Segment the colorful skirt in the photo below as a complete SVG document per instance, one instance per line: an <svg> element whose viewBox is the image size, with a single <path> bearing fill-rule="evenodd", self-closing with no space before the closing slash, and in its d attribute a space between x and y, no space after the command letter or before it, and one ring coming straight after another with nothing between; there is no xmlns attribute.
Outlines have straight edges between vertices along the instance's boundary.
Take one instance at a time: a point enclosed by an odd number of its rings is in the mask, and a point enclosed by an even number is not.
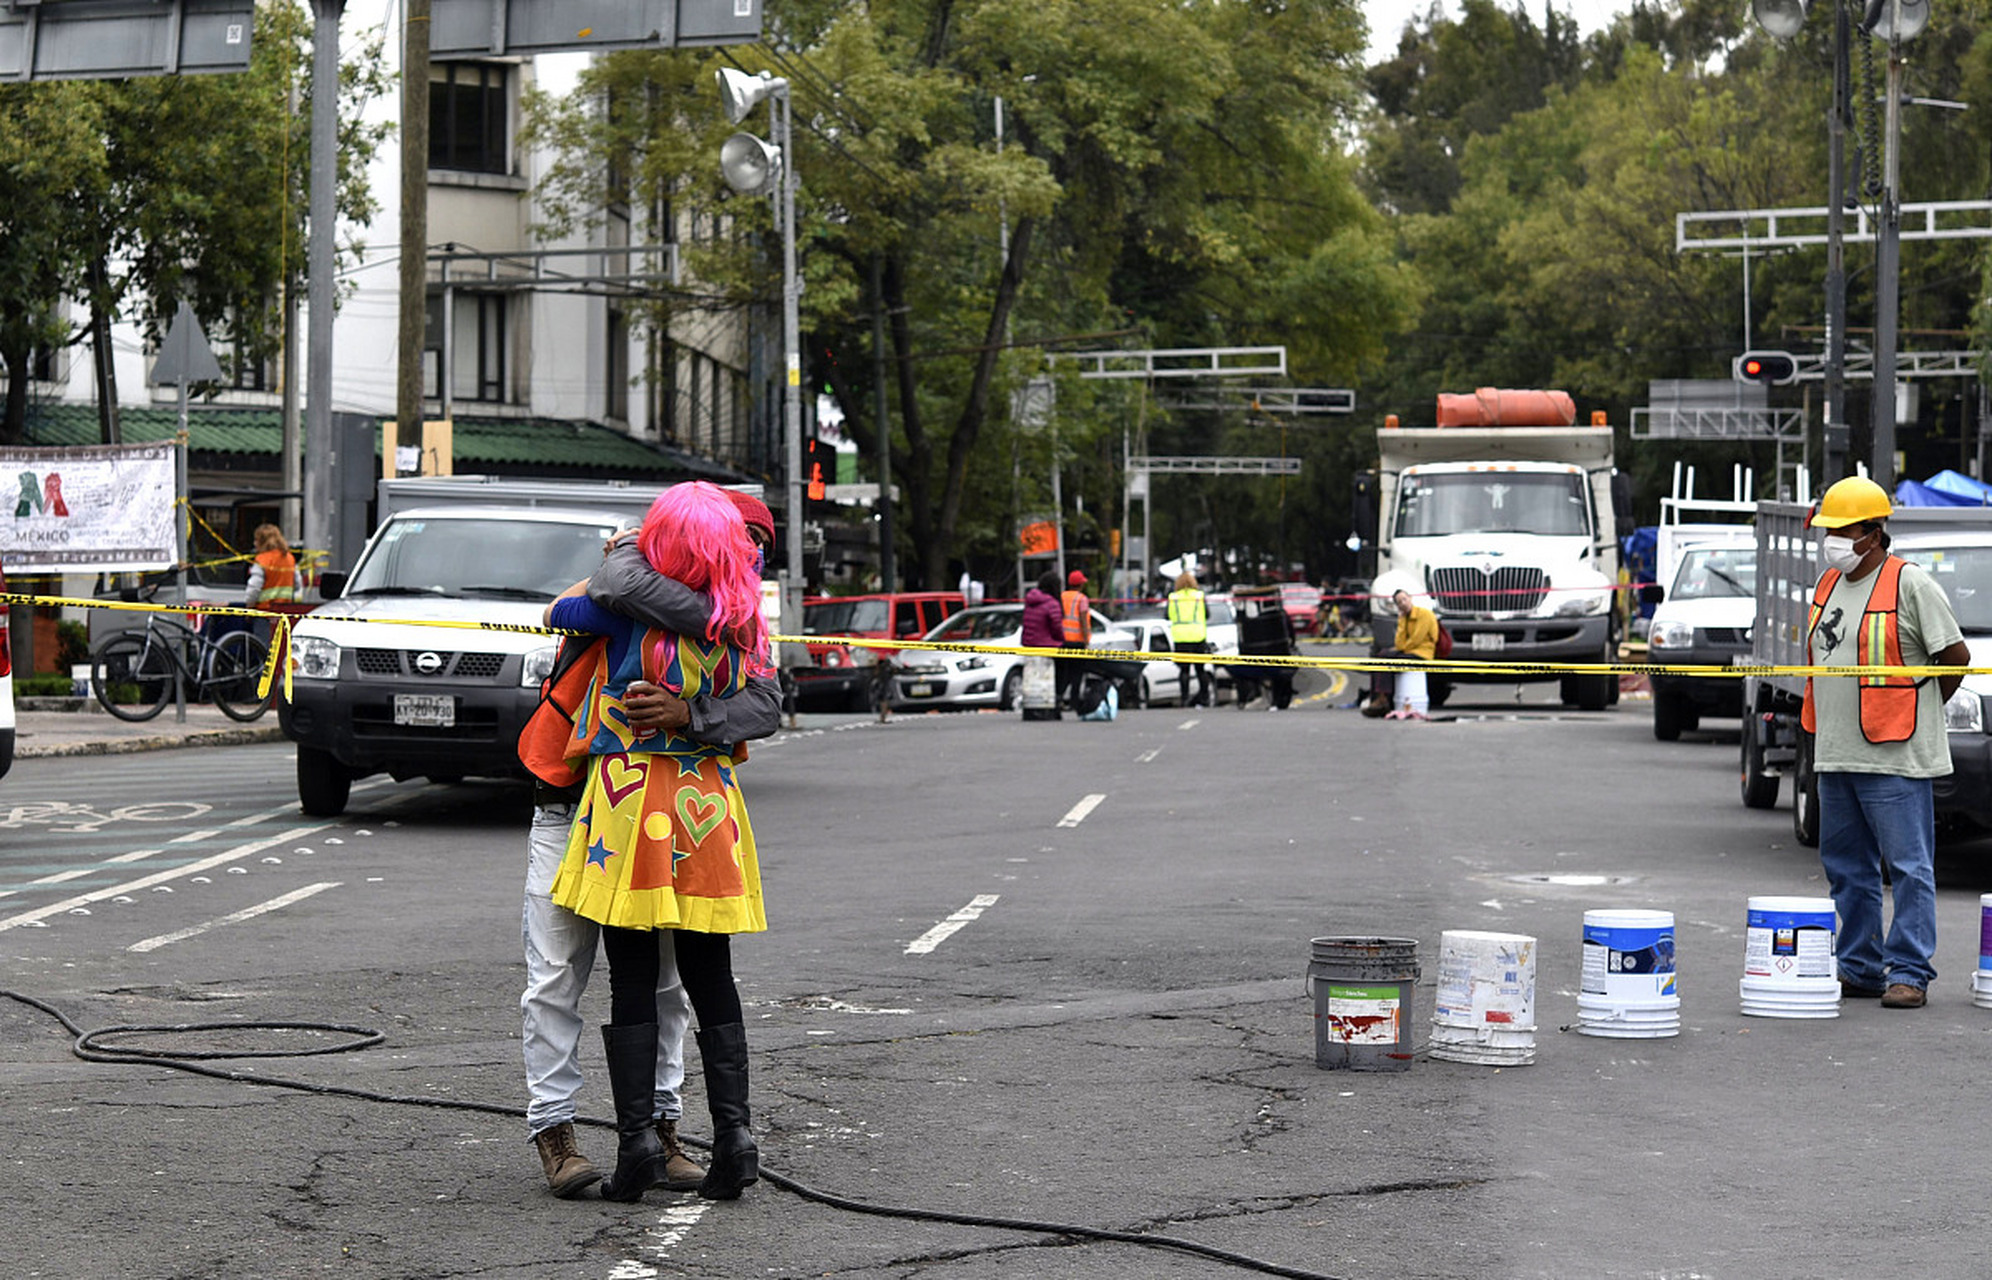
<svg viewBox="0 0 1992 1280"><path fill-rule="evenodd" d="M552 902L600 924L637 929L670 928L725 935L766 930L757 857L746 807L729 757L691 757L649 752L590 756L585 790L552 891Z"/></svg>

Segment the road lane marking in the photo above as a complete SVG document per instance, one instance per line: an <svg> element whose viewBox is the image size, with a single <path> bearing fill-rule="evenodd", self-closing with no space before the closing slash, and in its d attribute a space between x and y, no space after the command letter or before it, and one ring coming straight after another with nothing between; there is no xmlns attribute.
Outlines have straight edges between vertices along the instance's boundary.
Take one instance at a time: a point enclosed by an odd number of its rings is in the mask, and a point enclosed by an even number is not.
<svg viewBox="0 0 1992 1280"><path fill-rule="evenodd" d="M299 839L330 827L331 822L293 828L270 837L250 842L183 866L164 870L128 883L99 889L0 920L0 933L122 894L149 888L169 880L226 865L288 840Z"/></svg>
<svg viewBox="0 0 1992 1280"><path fill-rule="evenodd" d="M1200 722L1200 718L1192 718L1183 722L1177 726L1179 731L1188 730L1197 726Z"/></svg>
<svg viewBox="0 0 1992 1280"><path fill-rule="evenodd" d="M994 905L1001 895L986 894L976 896L967 906L955 912L907 946L905 954L929 954L943 941L977 918L989 907Z"/></svg>
<svg viewBox="0 0 1992 1280"><path fill-rule="evenodd" d="M1148 751L1143 753L1136 758L1136 763L1151 763L1160 753L1160 748L1153 748Z"/></svg>
<svg viewBox="0 0 1992 1280"><path fill-rule="evenodd" d="M238 923L272 911L278 910L328 889L340 887L338 882L323 882L303 887L265 902L204 923L137 942L126 948L133 952L149 952L170 944L200 935L227 924Z"/></svg>
<svg viewBox="0 0 1992 1280"><path fill-rule="evenodd" d="M1106 797L1103 793L1088 794L1070 810L1056 825L1061 828L1070 828L1078 826Z"/></svg>

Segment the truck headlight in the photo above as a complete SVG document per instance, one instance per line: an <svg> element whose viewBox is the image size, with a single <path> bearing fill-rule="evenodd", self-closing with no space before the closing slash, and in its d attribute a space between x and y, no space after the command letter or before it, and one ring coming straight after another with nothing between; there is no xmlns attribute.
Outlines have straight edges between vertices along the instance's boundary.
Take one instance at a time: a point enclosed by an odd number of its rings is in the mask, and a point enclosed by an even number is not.
<svg viewBox="0 0 1992 1280"><path fill-rule="evenodd" d="M1556 610L1556 617L1582 617L1603 614L1610 608L1610 594L1573 594L1558 603Z"/></svg>
<svg viewBox="0 0 1992 1280"><path fill-rule="evenodd" d="M1946 729L1951 732L1980 733L1984 731L1983 698L1978 693L1960 687L1947 702L1944 709Z"/></svg>
<svg viewBox="0 0 1992 1280"><path fill-rule="evenodd" d="M552 673L556 662L557 646L547 646L529 652L523 657L521 687L539 687Z"/></svg>
<svg viewBox="0 0 1992 1280"><path fill-rule="evenodd" d="M335 680L339 674L340 658L340 647L324 638L292 635L290 649L294 678Z"/></svg>
<svg viewBox="0 0 1992 1280"><path fill-rule="evenodd" d="M1693 641L1693 627L1689 624L1678 622L1666 622L1654 625L1649 635L1649 644L1652 649L1669 648L1689 648Z"/></svg>

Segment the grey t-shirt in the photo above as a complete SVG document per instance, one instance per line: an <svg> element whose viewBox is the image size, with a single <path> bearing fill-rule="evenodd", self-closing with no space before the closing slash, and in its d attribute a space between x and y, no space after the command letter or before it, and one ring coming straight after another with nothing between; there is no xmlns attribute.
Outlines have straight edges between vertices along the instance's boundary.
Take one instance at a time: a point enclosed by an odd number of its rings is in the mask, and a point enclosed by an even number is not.
<svg viewBox="0 0 1992 1280"><path fill-rule="evenodd" d="M1934 676L1919 687L1915 732L1906 742L1877 744L1867 741L1859 723L1859 681L1852 677L1821 677L1812 680L1815 716L1814 766L1817 771L1887 774L1918 778L1948 775L1952 772L1941 694ZM1963 636L1939 585L1918 565L1906 564L1901 571L1898 591L1899 635L1904 665L1929 665L1932 655L1961 640ZM1857 583L1841 576L1810 635L1813 664L1828 667L1859 666L1859 629L1872 591L1882 572L1878 569Z"/></svg>

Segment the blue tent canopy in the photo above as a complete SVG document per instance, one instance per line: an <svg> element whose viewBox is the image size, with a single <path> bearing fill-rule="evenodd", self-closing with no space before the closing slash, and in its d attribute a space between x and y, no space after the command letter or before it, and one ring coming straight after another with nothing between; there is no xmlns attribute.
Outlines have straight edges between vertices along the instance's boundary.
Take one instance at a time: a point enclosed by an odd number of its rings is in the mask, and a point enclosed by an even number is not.
<svg viewBox="0 0 1992 1280"><path fill-rule="evenodd" d="M1983 505L1992 504L1992 486L1952 470L1946 470L1936 473L1923 483L1941 492L1965 498L1972 505Z"/></svg>
<svg viewBox="0 0 1992 1280"><path fill-rule="evenodd" d="M1943 471L1924 482L1905 480L1898 483L1894 499L1898 505L1916 507L1977 506L1992 505L1992 488L1954 471Z"/></svg>

